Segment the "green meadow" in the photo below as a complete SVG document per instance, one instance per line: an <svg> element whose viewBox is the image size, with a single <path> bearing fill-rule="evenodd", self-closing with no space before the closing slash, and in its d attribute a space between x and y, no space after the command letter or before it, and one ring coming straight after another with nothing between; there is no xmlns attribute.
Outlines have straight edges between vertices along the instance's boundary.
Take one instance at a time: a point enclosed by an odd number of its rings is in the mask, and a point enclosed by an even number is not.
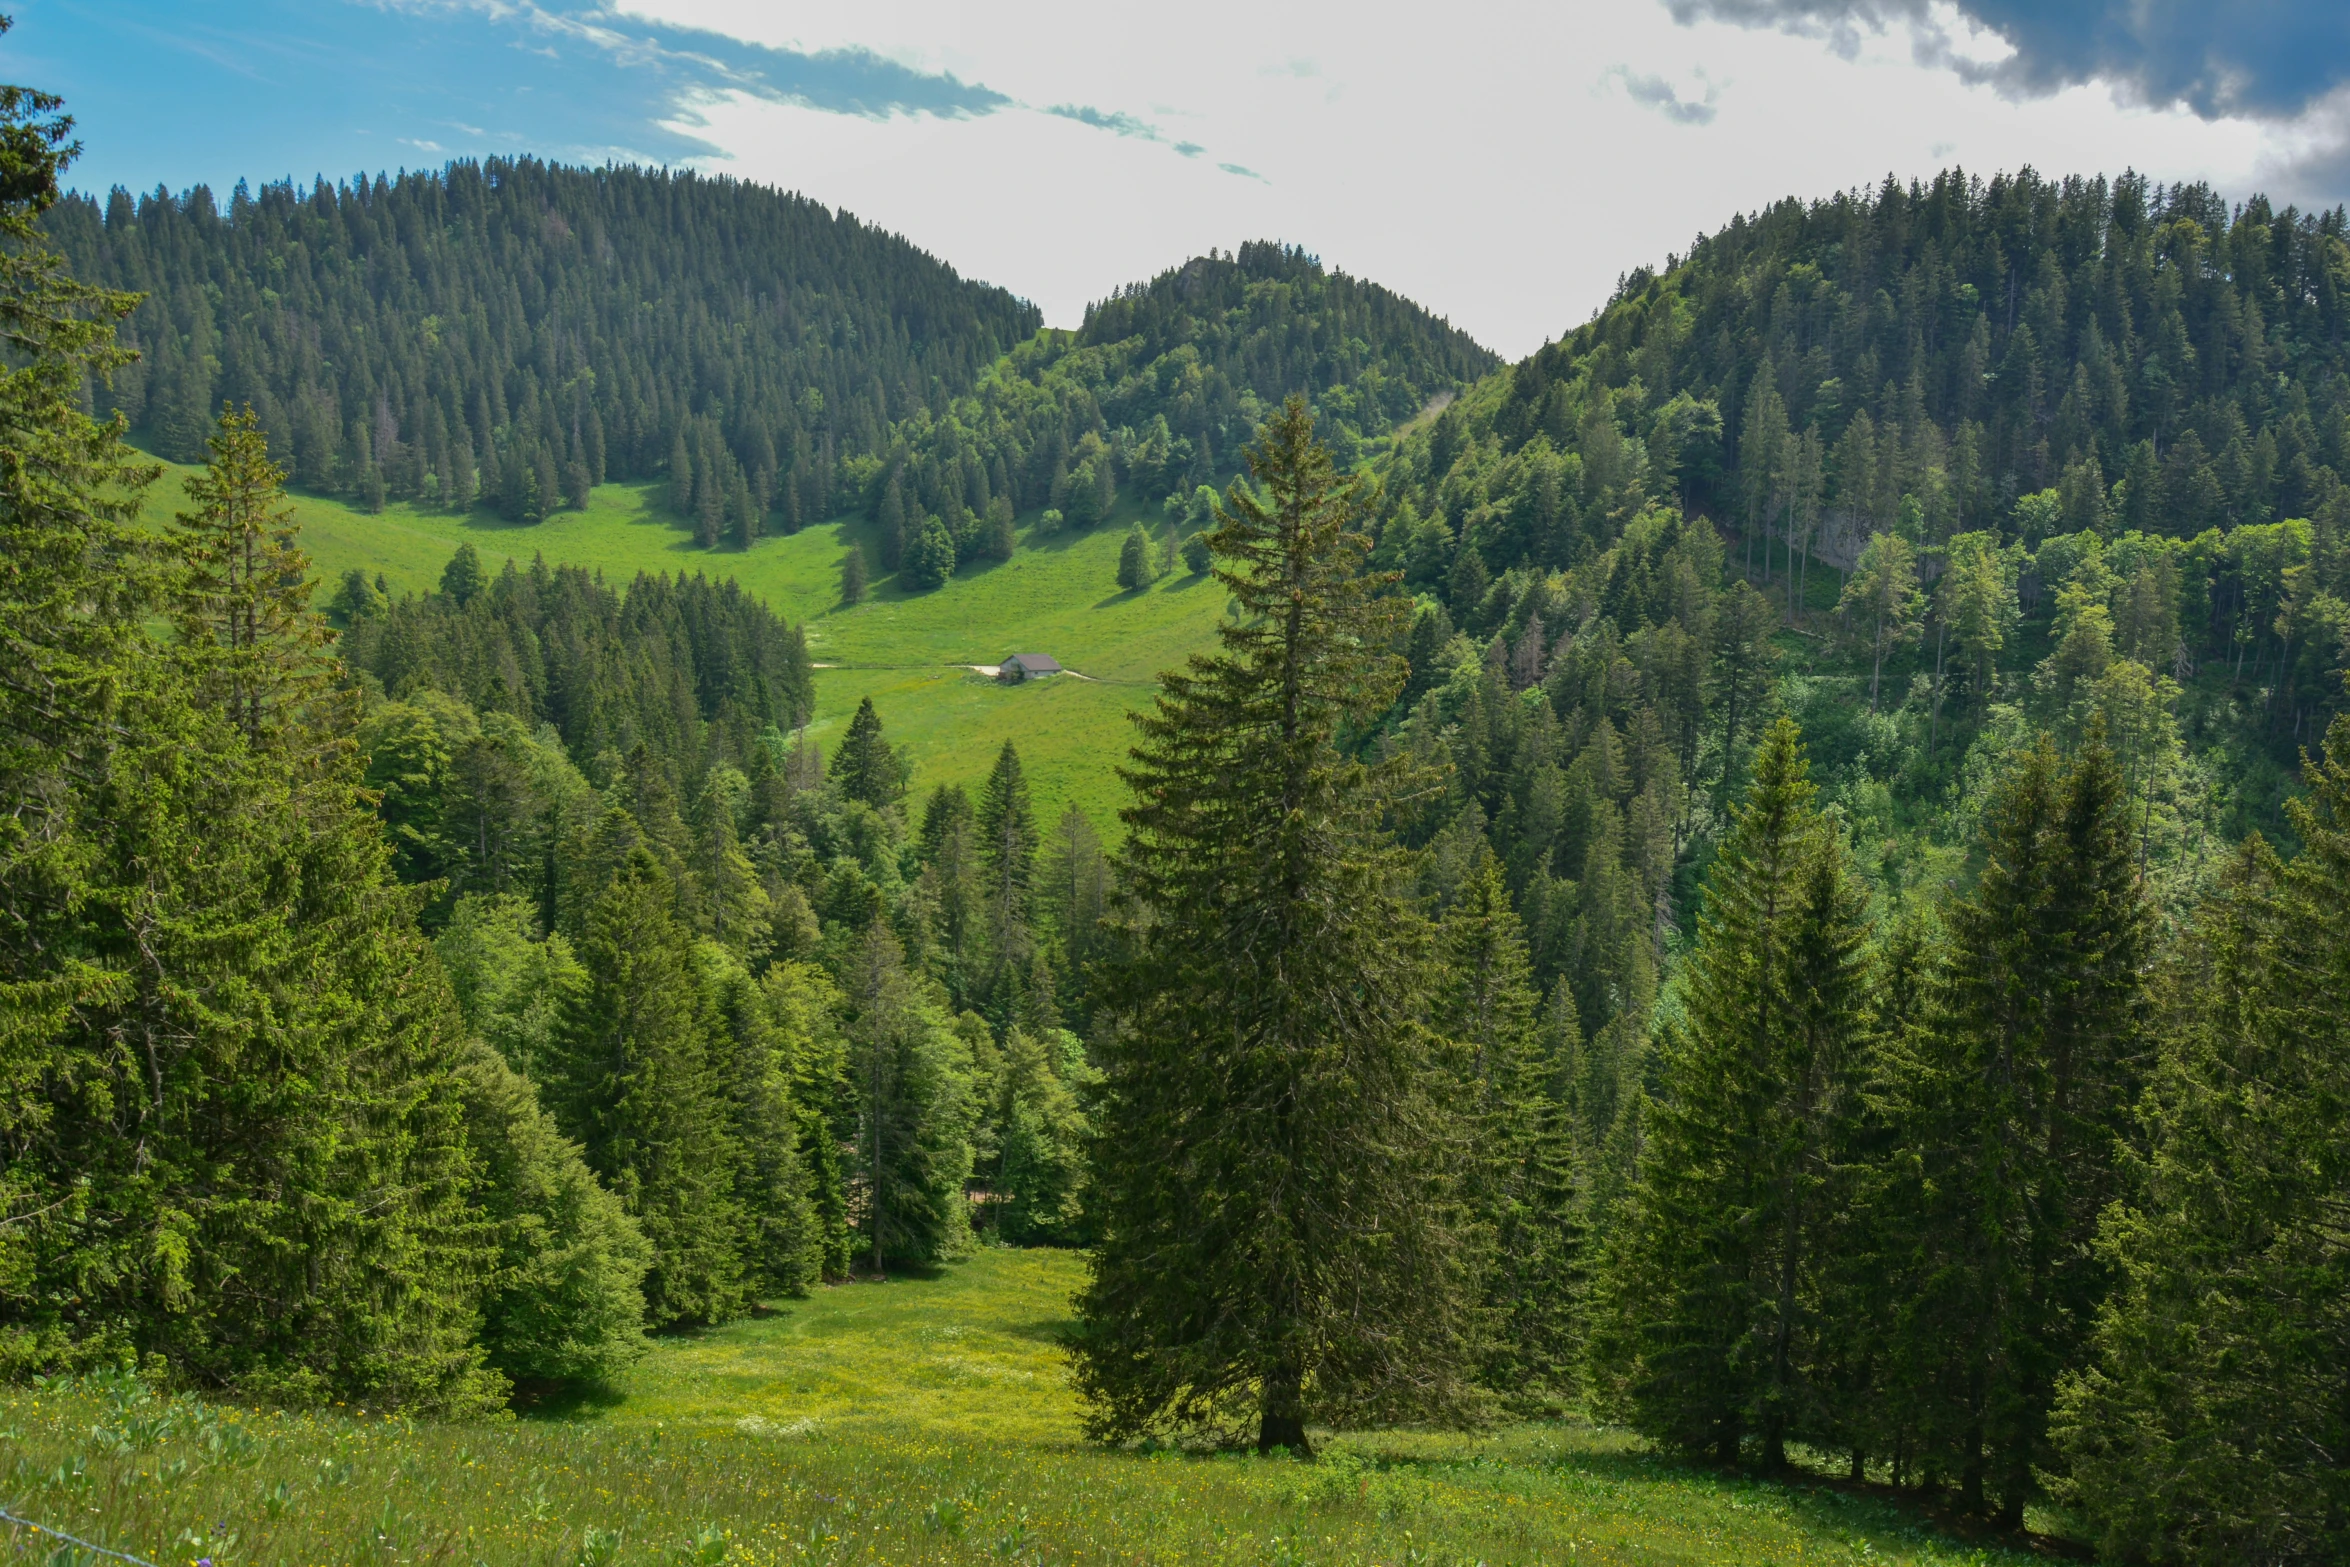
<svg viewBox="0 0 2350 1567"><path fill-rule="evenodd" d="M1570 1423L1510 1427L1476 1437L1406 1431L1336 1439L1315 1465L1173 1451L1108 1450L1084 1441L1060 1346L1082 1262L1071 1253L985 1249L930 1276L838 1285L719 1330L665 1337L614 1387L491 1424L421 1424L351 1408L303 1414L160 1399L129 1382L0 1388L0 1447L10 1508L44 1526L157 1564L526 1563L565 1567L628 1563L846 1563L1725 1564L2019 1564L2031 1557L1952 1539L1885 1501L1822 1481L1774 1485L1667 1464L1619 1433ZM0 1525L0 1553L60 1563L100 1560L33 1529Z"/></svg>
<svg viewBox="0 0 2350 1567"><path fill-rule="evenodd" d="M534 554L597 571L622 586L639 572L698 572L736 580L806 632L817 671L817 708L809 736L824 745L866 696L873 697L892 741L907 747L916 765L914 788L981 781L1005 739L1019 743L1041 821L1074 801L1110 836L1124 795L1113 771L1131 742L1126 714L1150 701L1157 673L1208 645L1227 598L1214 581L1178 569L1147 590L1126 593L1116 587L1117 554L1130 522L1156 523L1156 512L1127 501L1104 525L1082 533L1044 537L1026 520L1013 561L969 566L939 591L914 594L883 577L861 605L843 605L838 590L844 551L855 542L877 561L868 523L842 518L742 548L700 549L686 524L662 506L664 484L598 486L587 508L530 525L510 524L483 509L463 517L400 503L372 516L332 499L296 494L293 504L325 595L349 568L382 573L394 594L429 591L459 543L472 542L492 572L510 559L526 567ZM1012 652L1047 653L1076 674L1008 688L966 666L993 665ZM165 477L148 493L147 514L158 522L183 504L182 467L167 464Z"/></svg>

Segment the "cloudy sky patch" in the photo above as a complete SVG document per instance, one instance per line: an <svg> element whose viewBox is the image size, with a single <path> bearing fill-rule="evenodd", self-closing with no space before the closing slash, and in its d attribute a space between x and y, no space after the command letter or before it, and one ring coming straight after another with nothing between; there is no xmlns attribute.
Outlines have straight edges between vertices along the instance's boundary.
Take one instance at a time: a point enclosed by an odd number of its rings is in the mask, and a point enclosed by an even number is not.
<svg viewBox="0 0 2350 1567"><path fill-rule="evenodd" d="M2168 0L1457 0L1454 5L1201 0L1179 10L1101 0L16 0L17 30L0 43L0 74L65 92L90 150L77 175L90 189L348 174L492 153L691 164L798 190L905 233L960 268L1037 300L1055 324L1074 323L1087 302L1209 248L1280 238L1409 294L1512 355L1584 320L1626 269L1656 261L1743 209L1960 164L1983 174L2028 163L2046 173L2140 171L2313 204L2350 196L2350 5L2244 0L2230 7Z"/></svg>

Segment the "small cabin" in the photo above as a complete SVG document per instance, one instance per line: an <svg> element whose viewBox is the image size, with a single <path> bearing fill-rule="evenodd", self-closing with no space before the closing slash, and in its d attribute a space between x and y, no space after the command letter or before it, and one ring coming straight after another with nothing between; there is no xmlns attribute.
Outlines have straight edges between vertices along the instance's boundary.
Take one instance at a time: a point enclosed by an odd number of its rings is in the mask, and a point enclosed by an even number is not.
<svg viewBox="0 0 2350 1567"><path fill-rule="evenodd" d="M1062 667L1051 657L1039 654L1014 654L1005 658L999 667L999 679L1006 683L1020 683L1030 679L1056 675L1062 672Z"/></svg>

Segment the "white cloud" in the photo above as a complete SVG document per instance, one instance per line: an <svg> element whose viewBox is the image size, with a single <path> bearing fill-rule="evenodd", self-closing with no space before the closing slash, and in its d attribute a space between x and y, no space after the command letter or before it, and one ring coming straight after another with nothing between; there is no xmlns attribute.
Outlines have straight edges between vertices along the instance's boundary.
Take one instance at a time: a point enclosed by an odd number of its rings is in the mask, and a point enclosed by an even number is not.
<svg viewBox="0 0 2350 1567"><path fill-rule="evenodd" d="M862 0L856 7L777 0L614 0L625 14L802 52L854 47L1007 94L1017 106L968 118L842 116L737 91L701 95L680 122L724 152L723 167L815 196L907 234L962 269L1038 300L1054 324L1074 324L1087 301L1206 249L1283 238L1414 297L1506 354L1520 354L1586 318L1625 269L1658 260L1742 209L1959 163L1983 172L2029 163L2050 174L2138 168L2160 178L2212 178L2234 193L2286 151L2273 128L2126 106L2098 85L2018 103L1920 60L1907 36L1848 34L1831 41L1672 21L1660 4L1468 0L1444 8L1207 0L1179 9L1095 0ZM1950 14L1952 47L1973 55L1988 47Z"/></svg>

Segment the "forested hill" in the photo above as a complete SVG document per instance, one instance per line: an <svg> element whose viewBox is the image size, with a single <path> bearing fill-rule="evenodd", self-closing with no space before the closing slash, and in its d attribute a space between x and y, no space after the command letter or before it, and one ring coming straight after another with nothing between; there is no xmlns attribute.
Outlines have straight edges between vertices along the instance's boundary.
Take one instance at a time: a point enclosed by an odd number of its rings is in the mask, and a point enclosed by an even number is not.
<svg viewBox="0 0 2350 1567"><path fill-rule="evenodd" d="M633 168L573 169L522 158L340 184L239 186L224 212L208 189L61 200L43 220L78 278L148 295L121 338L143 356L99 395L165 456L199 461L222 399L250 403L301 486L379 504L385 495L467 505L476 497L531 520L604 479L660 475L683 437L702 462L781 511L827 515L839 458L882 449L892 423L968 390L1001 353L1036 332L1038 312L1001 289L968 281L906 241L803 198L724 178Z"/></svg>
<svg viewBox="0 0 2350 1567"><path fill-rule="evenodd" d="M975 391L938 416L915 415L872 493L872 514L882 526L886 565L896 566L896 539L915 537L926 514L940 517L963 555L984 548L987 507L1000 495L1005 513L1047 506L1081 527L1105 515L1122 489L1205 526L1205 504L1187 506L1201 485L1222 483L1242 468L1241 449L1280 400L1294 392L1310 397L1324 437L1346 463L1375 451L1397 425L1498 367L1498 358L1447 322L1389 290L1336 271L1292 246L1259 241L1193 260L1096 303L1078 332L1041 334L1002 361Z"/></svg>
<svg viewBox="0 0 2350 1567"><path fill-rule="evenodd" d="M1672 499L1732 535L1733 564L1750 576L1790 559L1849 570L1878 533L1913 550L1918 584L1933 582L1951 560L1999 555L2026 617L2057 639L2090 621L2070 670L2097 676L2117 652L2189 688L2188 721L2213 715L2194 698L2198 671L2228 670L2228 701L2254 693L2244 725L2285 766L2341 703L2350 494L2350 253L2343 211L2309 215L2254 199L2235 209L2206 186L2151 187L2142 179L1969 178L1955 169L1930 182L1779 205L1735 221L1659 272L1636 271L1591 323L1490 379L1397 453L1389 468L1381 558L1445 600L1456 622L1522 630L1537 578L1601 558L1643 503ZM2016 661L2040 643L1985 626L1973 633L1979 685L2032 673ZM1789 574L1783 612L1799 621L1809 566ZM1611 603L1618 631L1632 637L1644 614Z"/></svg>

